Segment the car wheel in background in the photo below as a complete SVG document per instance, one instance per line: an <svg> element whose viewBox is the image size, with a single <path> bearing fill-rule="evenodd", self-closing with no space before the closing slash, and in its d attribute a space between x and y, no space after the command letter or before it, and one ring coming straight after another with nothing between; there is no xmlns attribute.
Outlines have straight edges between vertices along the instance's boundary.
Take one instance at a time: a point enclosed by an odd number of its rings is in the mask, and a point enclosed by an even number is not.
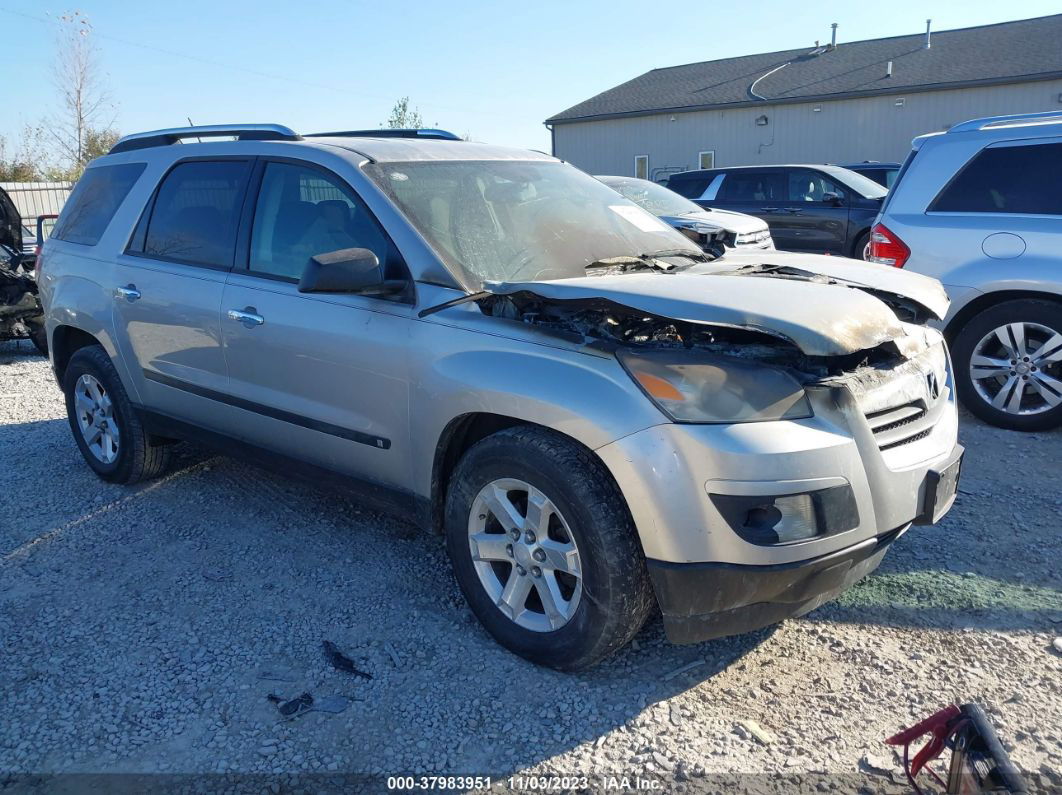
<svg viewBox="0 0 1062 795"><path fill-rule="evenodd" d="M870 251L870 231L868 230L858 236L853 247L852 254L853 258L865 261L869 261Z"/></svg>
<svg viewBox="0 0 1062 795"><path fill-rule="evenodd" d="M1031 299L1007 301L984 310L968 321L955 336L952 351L959 395L968 409L986 422L1013 430L1032 431L1048 429L1062 424L1062 304Z"/></svg>
<svg viewBox="0 0 1062 795"><path fill-rule="evenodd" d="M48 357L48 341L46 328L43 324L37 325L31 323L29 326L29 336L31 341L40 354Z"/></svg>
<svg viewBox="0 0 1062 795"><path fill-rule="evenodd" d="M76 442L85 460L99 477L107 481L128 484L155 477L163 472L169 459L169 447L154 444L130 403L110 358L101 347L93 345L79 350L72 357L66 369L63 380L69 423Z"/></svg>
<svg viewBox="0 0 1062 795"><path fill-rule="evenodd" d="M588 667L625 645L643 625L654 604L641 546L624 500L613 479L593 453L562 434L536 427L515 427L498 432L478 442L465 453L453 475L446 503L445 526L448 550L458 582L475 615L500 644L531 661L566 671Z"/></svg>

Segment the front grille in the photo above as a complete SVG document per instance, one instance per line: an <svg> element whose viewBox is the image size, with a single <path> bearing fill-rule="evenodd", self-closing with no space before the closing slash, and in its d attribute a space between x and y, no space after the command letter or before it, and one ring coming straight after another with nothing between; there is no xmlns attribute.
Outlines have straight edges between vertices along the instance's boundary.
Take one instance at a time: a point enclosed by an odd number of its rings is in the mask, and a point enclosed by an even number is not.
<svg viewBox="0 0 1062 795"><path fill-rule="evenodd" d="M866 418L880 450L884 451L925 438L930 432L936 420L936 412L930 412L922 400L917 400L898 406L866 414Z"/></svg>

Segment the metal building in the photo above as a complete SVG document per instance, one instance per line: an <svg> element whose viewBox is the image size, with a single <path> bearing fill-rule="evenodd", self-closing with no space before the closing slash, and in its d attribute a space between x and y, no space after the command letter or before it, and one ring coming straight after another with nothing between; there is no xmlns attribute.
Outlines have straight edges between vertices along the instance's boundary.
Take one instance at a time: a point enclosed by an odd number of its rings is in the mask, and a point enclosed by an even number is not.
<svg viewBox="0 0 1062 795"><path fill-rule="evenodd" d="M7 192L18 211L24 224L32 231L36 231L36 220L39 215L57 215L61 210L73 187L73 182L0 182L0 188Z"/></svg>
<svg viewBox="0 0 1062 795"><path fill-rule="evenodd" d="M702 167L803 162L903 161L914 136L944 129L965 119L1002 114L1062 109L1062 16L1058 15L933 33L928 22L925 33L848 43L839 43L655 69L563 111L545 122L552 131L554 154L591 173L643 176L660 181L670 173Z"/></svg>

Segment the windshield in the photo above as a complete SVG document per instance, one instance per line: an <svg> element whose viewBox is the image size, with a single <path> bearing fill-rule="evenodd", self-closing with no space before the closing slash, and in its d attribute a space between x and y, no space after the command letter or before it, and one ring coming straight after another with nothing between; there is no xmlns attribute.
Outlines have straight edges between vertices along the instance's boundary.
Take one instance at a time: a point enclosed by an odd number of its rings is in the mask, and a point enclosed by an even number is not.
<svg viewBox="0 0 1062 795"><path fill-rule="evenodd" d="M703 212L702 208L686 198L667 188L647 180L631 178L605 176L598 179L623 196L649 212L657 216L678 216L694 212Z"/></svg>
<svg viewBox="0 0 1062 795"><path fill-rule="evenodd" d="M826 169L826 173L866 198L875 199L884 197L888 192L886 188L869 178L845 168Z"/></svg>
<svg viewBox="0 0 1062 795"><path fill-rule="evenodd" d="M692 241L592 177L567 164L549 161L425 161L366 165L365 171L403 212L467 288L479 289L484 281L549 280L584 276L587 265L615 257L651 254L664 250L688 251L700 259L701 251Z"/></svg>

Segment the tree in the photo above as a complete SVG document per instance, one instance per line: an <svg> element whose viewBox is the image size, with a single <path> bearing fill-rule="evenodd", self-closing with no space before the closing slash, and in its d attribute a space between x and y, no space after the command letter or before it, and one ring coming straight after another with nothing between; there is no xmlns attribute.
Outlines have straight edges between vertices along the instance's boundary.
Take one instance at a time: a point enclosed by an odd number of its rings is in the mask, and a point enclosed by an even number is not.
<svg viewBox="0 0 1062 795"><path fill-rule="evenodd" d="M0 135L0 182L29 182L41 179L42 174L37 161L27 143L29 138L28 130L24 135L22 143L18 151L9 152L6 139Z"/></svg>
<svg viewBox="0 0 1062 795"><path fill-rule="evenodd" d="M418 108L410 109L409 96L398 99L393 107L389 118L380 126L392 129L414 129L424 127L423 119Z"/></svg>
<svg viewBox="0 0 1062 795"><path fill-rule="evenodd" d="M91 39L92 25L83 13L75 11L59 17L60 31L57 40L57 51L54 69L54 78L60 101L59 111L45 121L44 129L59 162L59 169L69 180L78 178L90 160L106 151L103 145L116 139L117 135L112 129L115 118L114 106L104 84L103 77L99 64L98 52Z"/></svg>

